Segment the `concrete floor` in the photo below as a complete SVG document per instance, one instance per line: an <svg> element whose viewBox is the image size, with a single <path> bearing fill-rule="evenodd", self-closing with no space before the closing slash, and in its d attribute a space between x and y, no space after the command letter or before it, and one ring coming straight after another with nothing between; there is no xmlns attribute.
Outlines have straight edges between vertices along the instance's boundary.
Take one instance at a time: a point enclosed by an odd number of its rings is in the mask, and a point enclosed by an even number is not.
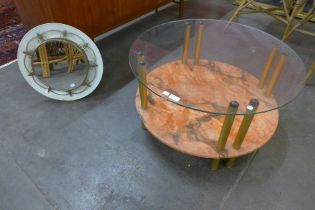
<svg viewBox="0 0 315 210"><path fill-rule="evenodd" d="M128 66L128 50L133 40L143 31L157 24L176 19L178 9L174 6L149 17L97 43L102 53L105 66L105 73L101 84L93 94L82 100L75 102L61 102L48 99L34 91L23 79L16 63L0 70L0 210L71 209L75 210L82 209L206 209L314 209L315 187L315 161L314 120L315 88L309 85L296 100L281 110L278 130L270 142L256 153L240 159L234 169L222 168L215 172L209 170L209 160L191 157L172 150L160 143L146 131L141 129L139 119L135 109L134 97L137 84ZM187 2L185 17L221 18L234 8L228 0L209 1L205 0L195 0ZM296 34L290 40L290 44L301 56L307 64L315 57L314 38ZM277 36L280 36L281 26L264 15L241 16L237 21L261 28Z"/></svg>

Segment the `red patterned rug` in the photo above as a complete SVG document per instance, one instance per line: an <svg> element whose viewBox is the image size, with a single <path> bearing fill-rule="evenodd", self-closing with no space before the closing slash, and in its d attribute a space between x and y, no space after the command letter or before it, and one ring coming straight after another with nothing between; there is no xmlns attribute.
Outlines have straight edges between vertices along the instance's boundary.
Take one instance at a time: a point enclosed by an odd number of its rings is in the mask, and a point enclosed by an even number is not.
<svg viewBox="0 0 315 210"><path fill-rule="evenodd" d="M26 31L21 23L19 16L14 5L13 0L0 0L0 65L2 65L12 60L16 59L16 55L19 42L22 38L26 32Z"/></svg>

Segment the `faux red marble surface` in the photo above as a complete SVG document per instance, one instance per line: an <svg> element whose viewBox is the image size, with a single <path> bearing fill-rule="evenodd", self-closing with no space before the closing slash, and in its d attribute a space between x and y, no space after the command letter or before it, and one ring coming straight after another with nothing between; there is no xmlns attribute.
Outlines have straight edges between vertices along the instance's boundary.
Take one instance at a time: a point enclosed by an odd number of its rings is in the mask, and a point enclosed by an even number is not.
<svg viewBox="0 0 315 210"><path fill-rule="evenodd" d="M224 152L218 153L216 149L216 145L225 116L206 113L187 108L166 100L166 96L162 98L153 93L148 90L148 109L142 110L139 95L136 95L136 105L138 112L146 127L155 137L165 144L175 149L184 153L200 157L211 158L226 158L242 156L256 150L268 142L273 135L278 125L278 112L277 110L255 115L254 119L251 125L240 150L235 150L232 145L243 117L242 115L236 116L232 129L227 142L226 147ZM244 112L250 99L255 98L260 101L259 109L264 110L271 105L276 107L276 100L272 97L265 97L263 94L264 91L257 88L258 80L252 75L236 67L216 61L210 61L202 60L199 65L183 64L179 61L168 63L156 68L147 75L148 84L151 90L161 95L165 90L181 98L179 103L207 111L216 112L224 112L231 100L235 100L239 102L241 112Z"/></svg>

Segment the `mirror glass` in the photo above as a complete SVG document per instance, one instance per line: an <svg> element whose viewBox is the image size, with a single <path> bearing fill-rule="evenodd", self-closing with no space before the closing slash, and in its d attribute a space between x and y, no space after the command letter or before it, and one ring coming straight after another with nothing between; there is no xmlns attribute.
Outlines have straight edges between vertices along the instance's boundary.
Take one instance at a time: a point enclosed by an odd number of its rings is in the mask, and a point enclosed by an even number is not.
<svg viewBox="0 0 315 210"><path fill-rule="evenodd" d="M38 47L34 52L32 58L32 62L33 72L38 79L43 83L49 87L54 90L63 91L69 91L80 87L85 80L88 74L89 66L87 58L85 52L76 44L68 40L58 39L49 39L51 40L41 43Z"/></svg>

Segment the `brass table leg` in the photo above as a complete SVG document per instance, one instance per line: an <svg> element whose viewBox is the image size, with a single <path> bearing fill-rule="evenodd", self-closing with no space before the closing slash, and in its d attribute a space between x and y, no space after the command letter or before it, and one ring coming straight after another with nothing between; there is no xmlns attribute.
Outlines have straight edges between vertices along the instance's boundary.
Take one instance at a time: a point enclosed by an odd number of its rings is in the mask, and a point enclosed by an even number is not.
<svg viewBox="0 0 315 210"><path fill-rule="evenodd" d="M140 78L140 80L146 84L146 65L144 61L144 55L142 52L138 52L137 54L138 70L138 74ZM141 102L141 107L144 109L146 109L148 105L147 104L147 90L145 86L140 82L138 82L138 85ZM142 120L141 121L141 126L143 129L147 129L146 128Z"/></svg>
<svg viewBox="0 0 315 210"><path fill-rule="evenodd" d="M194 64L199 64L199 62L201 51L201 46L203 34L204 26L202 22L200 22L197 27L197 32L195 44L194 59Z"/></svg>
<svg viewBox="0 0 315 210"><path fill-rule="evenodd" d="M279 78L285 64L287 57L286 55L282 54L280 57L279 62L278 62L272 75L268 85L265 92L265 96L270 96Z"/></svg>
<svg viewBox="0 0 315 210"><path fill-rule="evenodd" d="M277 50L276 48L272 48L272 49L267 60L263 70L262 69L262 73L261 73L259 82L258 86L259 88L263 88L263 87L265 83L265 81L269 73L271 67L273 63Z"/></svg>
<svg viewBox="0 0 315 210"><path fill-rule="evenodd" d="M140 79L139 86L139 90L141 101L141 105L142 109L147 109L148 105L147 93L147 89L144 84L146 84L147 80L146 79L146 63L144 61L140 61L142 62L139 62L138 72Z"/></svg>
<svg viewBox="0 0 315 210"><path fill-rule="evenodd" d="M188 60L189 55L190 39L190 38L192 27L191 23L186 22L188 23L186 23L185 32L185 39L183 49L182 59L182 63L186 64Z"/></svg>
<svg viewBox="0 0 315 210"><path fill-rule="evenodd" d="M227 110L227 114L225 117L218 141L216 146L218 153L219 153L223 152L229 135L235 118L235 113L236 113L239 106L238 102L234 101L231 101ZM212 170L216 170L218 168L220 161L220 159L213 159L212 161L211 168Z"/></svg>
<svg viewBox="0 0 315 210"><path fill-rule="evenodd" d="M227 168L233 168L235 164L236 160L236 158L231 158L227 160L226 165Z"/></svg>
<svg viewBox="0 0 315 210"><path fill-rule="evenodd" d="M243 119L239 128L238 132L234 141L233 145L232 145L234 149L238 150L240 149L243 142L254 117L255 113L257 110L259 103L260 102L256 99L251 99L248 106L247 107L246 115L244 115ZM232 168L234 165L236 161L236 158L229 158L226 164L227 169L228 168Z"/></svg>
<svg viewBox="0 0 315 210"><path fill-rule="evenodd" d="M211 170L214 171L218 169L219 168L220 160L221 159L212 159L211 164Z"/></svg>

